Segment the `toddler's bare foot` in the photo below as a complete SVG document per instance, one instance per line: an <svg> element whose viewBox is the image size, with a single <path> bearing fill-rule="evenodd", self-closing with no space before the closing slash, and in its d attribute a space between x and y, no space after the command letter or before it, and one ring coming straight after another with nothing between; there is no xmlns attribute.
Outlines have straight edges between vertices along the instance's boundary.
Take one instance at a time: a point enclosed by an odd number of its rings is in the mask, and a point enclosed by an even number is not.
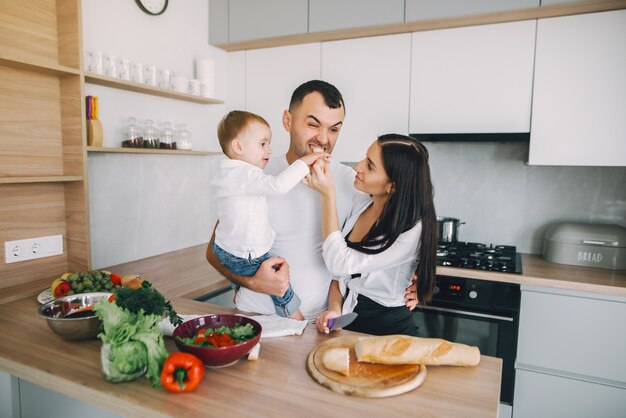
<svg viewBox="0 0 626 418"><path fill-rule="evenodd" d="M305 319L300 310L301 309L297 309L295 313L289 318L299 320L303 320Z"/></svg>

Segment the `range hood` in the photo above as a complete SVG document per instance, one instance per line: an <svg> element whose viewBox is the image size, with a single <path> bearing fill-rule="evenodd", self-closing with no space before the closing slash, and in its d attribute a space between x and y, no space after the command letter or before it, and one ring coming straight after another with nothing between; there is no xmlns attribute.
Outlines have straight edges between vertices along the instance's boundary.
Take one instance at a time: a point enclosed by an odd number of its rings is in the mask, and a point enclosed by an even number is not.
<svg viewBox="0 0 626 418"><path fill-rule="evenodd" d="M524 132L519 133L434 133L430 134L426 133L410 133L409 136L423 142L529 142L530 138L530 133Z"/></svg>

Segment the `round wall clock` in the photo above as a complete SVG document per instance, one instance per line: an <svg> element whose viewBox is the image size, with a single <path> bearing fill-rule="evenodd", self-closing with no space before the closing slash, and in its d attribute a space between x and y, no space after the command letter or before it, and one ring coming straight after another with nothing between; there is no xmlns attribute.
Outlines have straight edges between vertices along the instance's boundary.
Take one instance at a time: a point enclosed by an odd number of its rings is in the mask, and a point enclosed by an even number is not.
<svg viewBox="0 0 626 418"><path fill-rule="evenodd" d="M160 15L164 13L168 6L168 0L135 0L138 6L147 14L155 16Z"/></svg>

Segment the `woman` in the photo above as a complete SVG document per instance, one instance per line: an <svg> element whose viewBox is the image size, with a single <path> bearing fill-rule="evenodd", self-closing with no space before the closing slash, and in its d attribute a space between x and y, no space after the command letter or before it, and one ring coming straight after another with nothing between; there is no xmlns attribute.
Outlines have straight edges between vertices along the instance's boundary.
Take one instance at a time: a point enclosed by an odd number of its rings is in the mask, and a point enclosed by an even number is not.
<svg viewBox="0 0 626 418"><path fill-rule="evenodd" d="M329 333L328 319L353 311L360 315L346 329L378 335L401 334L417 336L418 331L410 311L405 305L404 294L413 274L417 275L417 297L420 305L431 301L435 278L436 246L436 221L427 150L421 143L409 137L396 134L380 136L369 148L365 159L356 165L355 188L365 193L367 197L353 208L353 213L340 232L335 201L335 188L331 172L322 163L313 165L313 173L304 181L321 194L322 207L323 257L328 268L335 277L329 288L328 309L317 318L316 325L319 332Z"/></svg>

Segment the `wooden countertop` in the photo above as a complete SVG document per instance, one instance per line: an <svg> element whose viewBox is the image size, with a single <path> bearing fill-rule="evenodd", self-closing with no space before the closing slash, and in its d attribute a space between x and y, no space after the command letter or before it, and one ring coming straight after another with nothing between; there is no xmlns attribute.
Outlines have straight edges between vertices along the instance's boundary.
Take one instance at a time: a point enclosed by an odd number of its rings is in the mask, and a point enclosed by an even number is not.
<svg viewBox="0 0 626 418"><path fill-rule="evenodd" d="M259 359L255 363L244 360L226 368L208 369L200 386L193 393L173 395L163 390L152 388L146 379L120 384L109 383L102 378L99 358L101 342L95 339L81 342L68 342L53 334L44 321L35 314L38 304L33 296L0 305L0 335L5 335L0 340L0 369L41 386L111 410L124 416L146 417L235 416L275 416L280 410L280 415L305 416L400 416L497 417L502 363L500 359L483 356L479 366L472 368L434 366L428 367L428 376L422 386L406 394L384 399L364 399L337 394L316 383L305 371L306 356L316 345L334 336L354 334L344 330L330 336L318 334L310 324L301 336L262 339ZM180 314L231 312L226 308L182 298L173 298L172 303ZM176 350L172 340L166 337L166 345L171 352Z"/></svg>

